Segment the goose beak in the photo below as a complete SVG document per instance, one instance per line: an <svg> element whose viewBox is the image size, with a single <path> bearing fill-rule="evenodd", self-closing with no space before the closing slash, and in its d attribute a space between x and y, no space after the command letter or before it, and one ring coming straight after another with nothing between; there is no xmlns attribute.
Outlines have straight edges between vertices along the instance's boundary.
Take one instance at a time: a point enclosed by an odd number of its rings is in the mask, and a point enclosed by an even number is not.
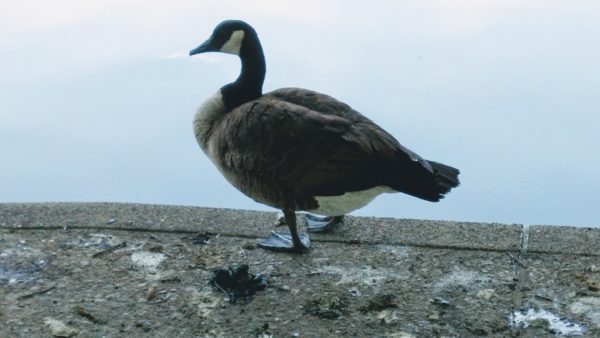
<svg viewBox="0 0 600 338"><path fill-rule="evenodd" d="M202 53L209 52L214 50L212 46L211 45L212 39L209 38L209 39L194 49L191 50L189 54L190 56Z"/></svg>

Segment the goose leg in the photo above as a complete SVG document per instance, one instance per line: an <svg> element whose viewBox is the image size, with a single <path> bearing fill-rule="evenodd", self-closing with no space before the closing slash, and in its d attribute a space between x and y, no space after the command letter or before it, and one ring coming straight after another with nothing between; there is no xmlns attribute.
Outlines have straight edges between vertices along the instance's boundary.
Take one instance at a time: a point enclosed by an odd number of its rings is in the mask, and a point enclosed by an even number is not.
<svg viewBox="0 0 600 338"><path fill-rule="evenodd" d="M344 216L333 216L321 217L307 213L305 216L305 220L307 227L308 232L316 233L320 233L327 232L333 229L336 225L341 223Z"/></svg>
<svg viewBox="0 0 600 338"><path fill-rule="evenodd" d="M307 251L310 245L310 239L307 233L299 234L297 230L296 217L294 210L284 210L285 221L290 231L289 233L285 233L272 231L270 236L266 239L263 240L258 243L259 247L275 251L301 253Z"/></svg>

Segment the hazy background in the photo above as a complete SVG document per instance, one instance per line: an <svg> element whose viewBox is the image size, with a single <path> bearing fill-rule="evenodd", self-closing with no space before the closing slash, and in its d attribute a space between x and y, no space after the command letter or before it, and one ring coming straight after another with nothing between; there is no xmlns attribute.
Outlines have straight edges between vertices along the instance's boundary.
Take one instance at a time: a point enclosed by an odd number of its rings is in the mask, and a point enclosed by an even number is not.
<svg viewBox="0 0 600 338"><path fill-rule="evenodd" d="M233 18L246 20L256 28L265 48L268 68L265 91L287 86L310 88L337 97L382 125L406 146L423 156L461 168L462 185L437 205L398 194L384 196L354 214L361 215L515 223L599 226L600 158L599 114L600 68L600 1L541 1L537 0L435 1L152 1L144 0L44 1L3 0L0 6L0 202L71 201L115 201L190 205L270 210L242 195L227 183L200 150L192 133L192 116L203 99L237 76L240 62L231 55L209 54L188 58L187 52L206 39L220 20Z"/></svg>

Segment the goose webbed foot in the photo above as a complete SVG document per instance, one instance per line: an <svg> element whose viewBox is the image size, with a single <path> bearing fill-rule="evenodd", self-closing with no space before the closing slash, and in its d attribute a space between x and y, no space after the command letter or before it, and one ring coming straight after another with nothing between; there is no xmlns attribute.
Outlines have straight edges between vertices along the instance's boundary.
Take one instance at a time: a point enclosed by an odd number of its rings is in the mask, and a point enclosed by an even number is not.
<svg viewBox="0 0 600 338"><path fill-rule="evenodd" d="M330 216L322 217L306 213L305 216L305 220L307 227L308 232L317 233L322 233L327 232L333 229L337 225L341 223L343 219L343 215L341 216Z"/></svg>
<svg viewBox="0 0 600 338"><path fill-rule="evenodd" d="M295 211L290 209L291 210L283 210L285 221L290 231L289 233L277 232L272 231L270 236L268 238L258 242L258 246L265 249L282 252L302 253L307 252L310 246L310 240L308 234L305 233L301 234L298 233L296 223L296 216Z"/></svg>
<svg viewBox="0 0 600 338"><path fill-rule="evenodd" d="M299 234L300 245L295 245L291 233L287 232L278 232L272 231L269 237L258 242L258 246L262 248L274 251L283 252L302 253L308 251L310 244L310 239L307 233Z"/></svg>

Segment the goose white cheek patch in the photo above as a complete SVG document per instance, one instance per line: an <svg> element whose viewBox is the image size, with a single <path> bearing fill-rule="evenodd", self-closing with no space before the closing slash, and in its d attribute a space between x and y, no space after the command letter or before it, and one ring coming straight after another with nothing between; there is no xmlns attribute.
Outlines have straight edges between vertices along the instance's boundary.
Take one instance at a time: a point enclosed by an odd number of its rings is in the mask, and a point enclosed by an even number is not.
<svg viewBox="0 0 600 338"><path fill-rule="evenodd" d="M232 33L228 41L221 47L220 52L237 55L239 55L240 50L243 38L244 38L244 31L242 30L237 30Z"/></svg>

